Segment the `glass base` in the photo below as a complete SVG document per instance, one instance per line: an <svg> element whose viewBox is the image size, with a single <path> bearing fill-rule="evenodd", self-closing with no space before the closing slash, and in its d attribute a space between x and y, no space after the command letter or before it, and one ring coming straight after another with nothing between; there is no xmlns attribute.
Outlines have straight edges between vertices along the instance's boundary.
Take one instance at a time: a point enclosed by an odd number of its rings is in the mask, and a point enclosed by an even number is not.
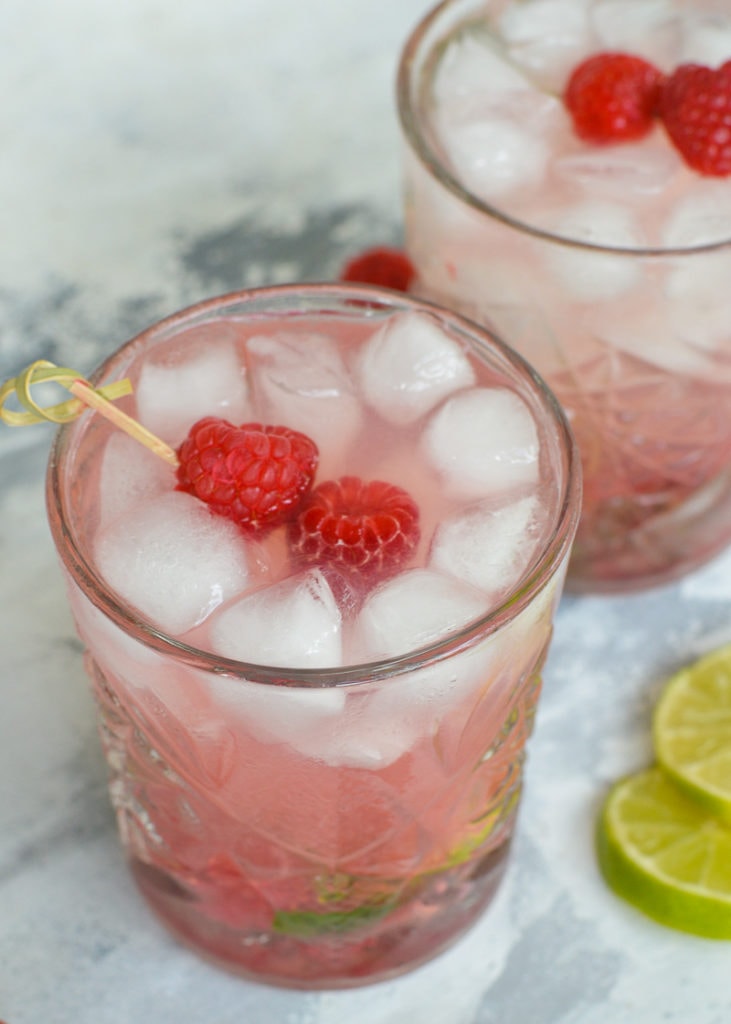
<svg viewBox="0 0 731 1024"><path fill-rule="evenodd" d="M503 695L498 716L490 703L483 717L476 708L450 744L431 741L397 761L368 772L359 766L330 766L303 757L281 744L259 743L252 731L238 745L238 758L222 759L221 748L231 729L231 719L216 715L197 695L206 715L195 718L186 704L188 728L161 703L158 694L126 682L88 656L86 662L98 704L100 732L110 769L110 794L134 879L153 911L179 940L223 968L270 985L309 989L352 988L401 974L439 954L473 924L494 896L504 871L519 806L525 742L532 728L547 634L527 660L517 685ZM196 679L189 675L184 694L177 680L162 693L191 701Z"/></svg>
<svg viewBox="0 0 731 1024"><path fill-rule="evenodd" d="M135 881L154 913L176 938L215 965L259 983L306 990L351 988L382 981L406 973L447 949L476 922L495 895L506 869L509 841L482 858L419 881L419 890L407 901L374 920L357 922L334 919L327 921L279 921L278 930L258 926L253 913L249 926L243 919L236 926L213 917L177 881L158 868L132 858L129 865Z"/></svg>

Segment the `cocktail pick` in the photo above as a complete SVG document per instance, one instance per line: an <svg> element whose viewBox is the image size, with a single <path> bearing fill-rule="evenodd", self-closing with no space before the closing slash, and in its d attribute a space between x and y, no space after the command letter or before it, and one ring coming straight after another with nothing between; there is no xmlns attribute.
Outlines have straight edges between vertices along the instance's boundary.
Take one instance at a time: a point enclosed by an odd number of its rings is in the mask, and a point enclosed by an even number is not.
<svg viewBox="0 0 731 1024"><path fill-rule="evenodd" d="M128 378L95 389L86 379L73 369L58 366L46 360L37 360L31 364L18 376L4 383L0 389L0 420L11 426L22 426L40 422L44 420L60 424L74 419L87 407L93 408L122 430L174 467L178 466L178 459L174 450L163 441L113 404L115 400L131 393L133 389ZM43 383L56 383L67 389L75 398L43 408L31 396L31 386ZM24 411L16 411L6 408L6 402L14 394Z"/></svg>

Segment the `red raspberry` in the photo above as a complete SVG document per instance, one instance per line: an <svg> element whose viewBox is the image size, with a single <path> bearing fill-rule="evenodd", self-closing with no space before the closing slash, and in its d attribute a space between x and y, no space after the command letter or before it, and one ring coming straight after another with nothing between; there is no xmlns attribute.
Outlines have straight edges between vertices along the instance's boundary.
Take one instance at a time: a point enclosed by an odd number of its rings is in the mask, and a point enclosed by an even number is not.
<svg viewBox="0 0 731 1024"><path fill-rule="evenodd" d="M236 427L224 420L207 416L193 425L178 451L179 465L177 471L178 489L193 494L208 504L213 511L251 529L273 526L283 521L311 486L319 456L317 446L305 435L285 427L249 423Z"/></svg>
<svg viewBox="0 0 731 1024"><path fill-rule="evenodd" d="M306 561L333 566L367 576L382 577L392 574L408 559L416 547L420 536L418 507L408 493L395 485L381 481L364 482L358 477L346 476L339 479L322 483L306 497L295 520L289 526L289 536L291 549Z"/></svg>
<svg viewBox="0 0 731 1024"><path fill-rule="evenodd" d="M661 92L659 111L668 135L687 164L704 175L724 177L731 173L731 60L714 70L700 65L688 64L679 66L668 78Z"/></svg>
<svg viewBox="0 0 731 1024"><path fill-rule="evenodd" d="M599 143L621 142L641 138L650 131L656 112L663 76L657 68L641 58L621 53L601 53L589 58L576 67L570 78L565 92L564 101L572 117L577 135L588 142Z"/></svg>
<svg viewBox="0 0 731 1024"><path fill-rule="evenodd" d="M377 285L406 293L414 280L415 270L408 256L399 249L384 247L376 247L368 250L346 263L340 275L342 281Z"/></svg>

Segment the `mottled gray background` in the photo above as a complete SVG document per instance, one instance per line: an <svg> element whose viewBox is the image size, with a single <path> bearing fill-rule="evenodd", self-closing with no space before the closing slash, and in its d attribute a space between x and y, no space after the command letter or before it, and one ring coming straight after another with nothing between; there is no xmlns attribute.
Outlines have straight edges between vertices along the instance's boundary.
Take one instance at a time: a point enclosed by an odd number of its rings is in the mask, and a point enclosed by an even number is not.
<svg viewBox="0 0 731 1024"><path fill-rule="evenodd" d="M611 896L598 876L591 842L596 811L609 782L649 761L649 712L665 675L690 658L731 638L731 557L725 556L678 585L627 599L567 598L562 605L527 775L527 788L512 866L496 902L475 929L450 952L405 979L359 991L310 995L255 986L218 972L176 945L149 916L126 875L116 841L81 661L44 519L42 477L50 432L39 427L22 431L0 428L0 642L0 1017L9 1024L398 1024L612 1024L620 1022L718 1024L729 1020L728 947L663 930ZM4 378L40 355L87 371L116 344L153 320L200 298L246 285L334 276L345 256L373 243L400 239L398 135L393 107L393 80L399 44L427 5L423 0L373 0L367 5L329 0L148 0L4 0L0 13L0 374Z"/></svg>

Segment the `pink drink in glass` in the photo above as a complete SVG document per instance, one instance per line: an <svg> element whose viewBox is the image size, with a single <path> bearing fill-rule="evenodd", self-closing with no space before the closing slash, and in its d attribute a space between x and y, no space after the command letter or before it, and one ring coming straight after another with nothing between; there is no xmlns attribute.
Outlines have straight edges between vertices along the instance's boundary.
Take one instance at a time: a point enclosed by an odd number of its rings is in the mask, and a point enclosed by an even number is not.
<svg viewBox="0 0 731 1024"><path fill-rule="evenodd" d="M200 304L149 329L112 356L95 375L95 383L130 376L136 393L118 403L174 447L200 416L283 424L312 436L321 451L315 483L347 474L389 481L407 489L419 507L421 536L413 555L389 577L379 580L303 561L288 548L288 524L252 535L175 488L175 471L93 412L60 430L47 477L49 514L95 694L119 830L135 879L148 902L175 935L220 964L269 983L315 988L355 985L397 974L434 955L471 924L490 900L502 875L519 801L523 758L579 505L579 478L571 436L558 404L531 370L493 336L458 317L388 291L337 286L294 286L243 293Z"/></svg>
<svg viewBox="0 0 731 1024"><path fill-rule="evenodd" d="M731 16L712 2L669 0L447 0L425 17L405 46L399 79L399 106L406 142L406 229L408 249L418 271L418 291L494 328L538 369L567 410L582 456L584 484L583 510L569 571L569 586L577 590L624 591L665 582L708 560L731 540L731 187L728 179L705 177L686 166L659 123L640 141L610 145L588 144L577 137L562 98L570 72L584 59L599 52L624 51L645 58L666 73L688 60L715 66L731 57Z"/></svg>

